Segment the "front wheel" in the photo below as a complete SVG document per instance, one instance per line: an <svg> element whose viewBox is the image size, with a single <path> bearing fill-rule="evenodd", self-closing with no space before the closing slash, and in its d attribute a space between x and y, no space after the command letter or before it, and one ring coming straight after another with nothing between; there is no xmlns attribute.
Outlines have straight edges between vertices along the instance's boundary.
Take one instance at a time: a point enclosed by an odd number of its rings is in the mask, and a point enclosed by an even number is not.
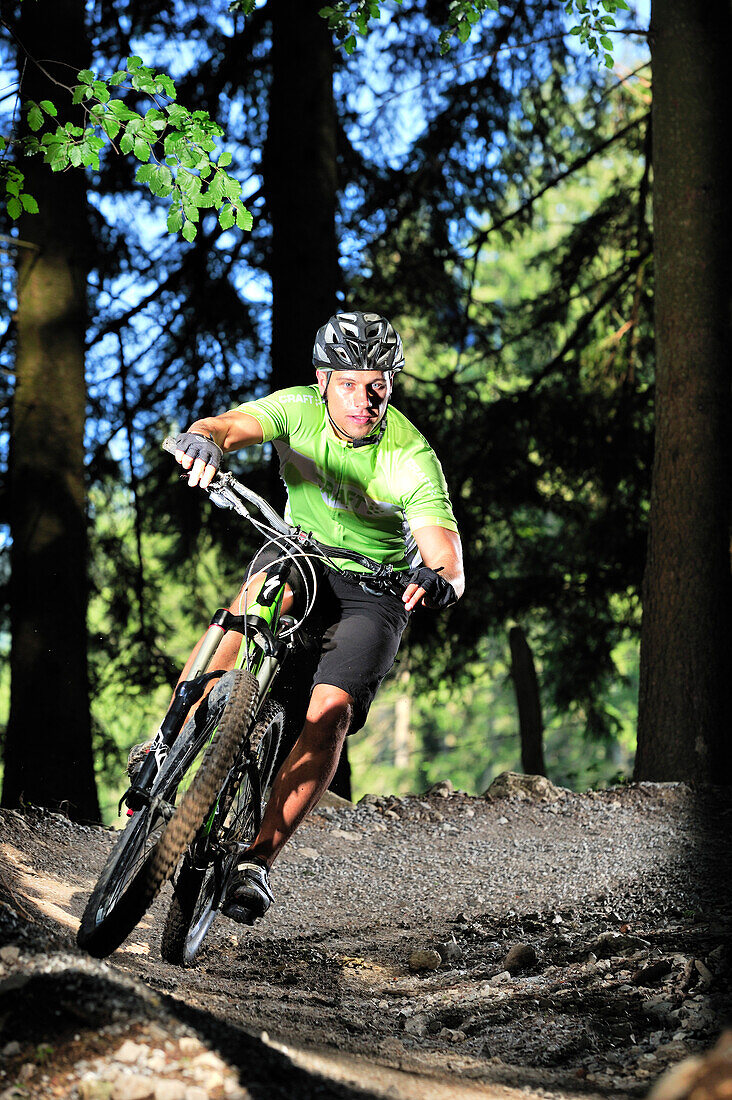
<svg viewBox="0 0 732 1100"><path fill-rule="evenodd" d="M255 807L255 794L243 759L232 770L221 792L215 811L199 832L183 861L177 878L162 937L161 954L166 961L183 966L193 965L202 947L222 899L222 882L225 856L235 854L238 845L249 843L254 837L263 807ZM248 749L254 756L259 776L262 796L271 781L284 726L284 710L270 701L265 706L250 734Z"/></svg>
<svg viewBox="0 0 732 1100"><path fill-rule="evenodd" d="M132 931L154 900L165 881L170 878L181 855L208 814L250 723L256 705L258 686L256 679L247 672L240 671L224 675L178 736L155 780L151 792L151 805L136 812L109 857L87 903L77 935L77 944L96 957L101 958L113 952Z"/></svg>

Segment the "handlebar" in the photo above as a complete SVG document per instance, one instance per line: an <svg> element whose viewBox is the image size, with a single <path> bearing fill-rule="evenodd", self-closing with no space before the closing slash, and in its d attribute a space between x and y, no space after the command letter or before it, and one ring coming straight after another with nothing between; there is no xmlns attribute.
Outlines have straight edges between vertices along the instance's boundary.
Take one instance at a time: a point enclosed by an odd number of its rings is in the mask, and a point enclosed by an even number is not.
<svg viewBox="0 0 732 1100"><path fill-rule="evenodd" d="M401 596L407 585L392 565L381 563L357 552L320 543L299 527L293 528L278 514L264 498L240 482L229 472L218 471L204 490L217 506L233 510L243 517L257 524L243 500L245 500L256 508L276 532L302 548L312 549L323 559L337 558L354 562L368 571L361 583L366 589L376 593L388 591ZM165 437L161 448L172 455L177 450L174 437Z"/></svg>

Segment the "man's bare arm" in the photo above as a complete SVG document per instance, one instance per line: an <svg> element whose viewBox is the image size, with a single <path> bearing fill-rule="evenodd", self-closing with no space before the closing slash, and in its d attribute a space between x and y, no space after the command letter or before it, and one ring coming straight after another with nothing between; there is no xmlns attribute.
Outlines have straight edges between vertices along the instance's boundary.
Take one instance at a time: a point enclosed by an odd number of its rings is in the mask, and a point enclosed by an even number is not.
<svg viewBox="0 0 732 1100"><path fill-rule="evenodd" d="M233 410L217 416L200 419L191 424L187 431L209 436L219 446L224 453L262 442L263 436L261 425L254 417L242 411ZM175 458L183 468L190 471L188 481L191 486L199 485L203 488L207 487L216 472L214 465L205 465L201 459L195 460L181 451L176 451Z"/></svg>
<svg viewBox="0 0 732 1100"><path fill-rule="evenodd" d="M458 599L464 594L465 584L461 541L458 533L439 526L428 526L415 530L414 536L424 564L431 569L439 571L441 576L452 585ZM407 609L411 611L415 607L424 599L425 593L424 589L414 584L408 586L403 598Z"/></svg>

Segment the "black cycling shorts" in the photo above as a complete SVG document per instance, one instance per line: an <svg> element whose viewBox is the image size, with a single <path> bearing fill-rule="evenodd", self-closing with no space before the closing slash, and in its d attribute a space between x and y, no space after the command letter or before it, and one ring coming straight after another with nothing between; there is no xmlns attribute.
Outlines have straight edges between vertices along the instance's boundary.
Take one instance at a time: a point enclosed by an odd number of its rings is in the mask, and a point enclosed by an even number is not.
<svg viewBox="0 0 732 1100"><path fill-rule="evenodd" d="M378 596L365 592L356 579L338 573L318 562L314 562L318 584L315 603L305 625L305 642L289 655L274 685L273 696L283 702L292 719L297 711L297 721L301 729L312 689L320 683L335 686L348 693L354 699L354 715L348 733L355 733L363 727L373 700L382 681L393 665L409 615L400 599L388 593ZM304 594L301 575L293 568L288 578L295 597L293 612L298 618L304 609ZM276 548L267 546L254 558L254 572L258 572L280 556Z"/></svg>

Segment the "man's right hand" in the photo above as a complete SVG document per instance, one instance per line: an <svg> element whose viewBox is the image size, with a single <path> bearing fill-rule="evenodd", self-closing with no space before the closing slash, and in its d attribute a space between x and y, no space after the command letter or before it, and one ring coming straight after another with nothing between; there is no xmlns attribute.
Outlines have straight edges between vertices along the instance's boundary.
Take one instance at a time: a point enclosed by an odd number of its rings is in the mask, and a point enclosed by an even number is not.
<svg viewBox="0 0 732 1100"><path fill-rule="evenodd" d="M211 435L188 431L175 437L176 452L174 456L176 461L186 470L190 471L188 481L190 486L200 485L201 488L206 488L218 470L223 456L223 452Z"/></svg>

